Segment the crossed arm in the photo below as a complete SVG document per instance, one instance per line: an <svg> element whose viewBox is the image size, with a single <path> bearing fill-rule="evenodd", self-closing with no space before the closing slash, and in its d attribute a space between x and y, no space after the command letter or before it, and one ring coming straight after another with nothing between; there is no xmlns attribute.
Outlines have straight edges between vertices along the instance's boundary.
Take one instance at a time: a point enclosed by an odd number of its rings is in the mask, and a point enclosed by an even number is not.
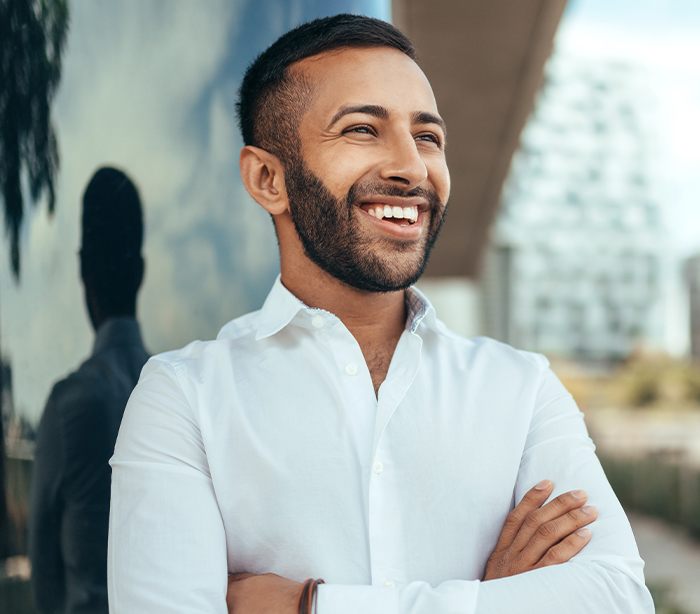
<svg viewBox="0 0 700 614"><path fill-rule="evenodd" d="M530 490L508 516L496 545L486 565L483 580L488 581L520 574L549 566L567 562L584 548L591 538L591 531L585 527L597 518L597 510L592 506L586 505L588 495L583 491L570 491L544 503L554 490L550 480L543 480ZM262 614L273 612L280 614L297 614L303 584L274 574L257 574L242 573L230 575L226 601L229 614Z"/></svg>
<svg viewBox="0 0 700 614"><path fill-rule="evenodd" d="M515 496L519 503L509 516L480 579L453 579L433 587L419 580L392 588L330 584L319 586L318 614L490 614L565 611L569 614L643 614L654 610L643 580L642 567L627 520L606 480L575 404L552 375L543 386L518 473ZM109 581L110 605L113 614L139 611L226 614L254 614L272 611L282 614L295 612L300 584L271 574L227 579L226 536L208 468L205 450L197 436L196 422L167 373L154 370L147 379L162 379L156 395L148 385L139 384L127 408L113 462L113 492L110 527ZM587 514L585 498L574 498L569 489L584 487L600 511ZM541 490L531 486L547 474L554 483ZM591 536L576 531L596 520Z"/></svg>

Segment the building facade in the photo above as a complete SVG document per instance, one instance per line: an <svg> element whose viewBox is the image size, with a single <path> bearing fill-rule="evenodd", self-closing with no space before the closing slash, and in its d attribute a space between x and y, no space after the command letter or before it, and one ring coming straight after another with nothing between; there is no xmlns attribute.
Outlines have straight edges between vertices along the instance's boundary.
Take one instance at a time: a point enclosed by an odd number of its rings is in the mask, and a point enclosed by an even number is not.
<svg viewBox="0 0 700 614"><path fill-rule="evenodd" d="M594 361L614 361L625 357L640 345L654 345L661 328L660 279L663 232L658 204L653 197L653 180L647 158L654 143L642 126L649 125L644 115L653 112L642 74L628 64L593 62L556 52L548 64L545 82L533 114L524 132L502 195L501 210L495 226L483 277L484 326L487 333L520 347L566 357Z"/></svg>

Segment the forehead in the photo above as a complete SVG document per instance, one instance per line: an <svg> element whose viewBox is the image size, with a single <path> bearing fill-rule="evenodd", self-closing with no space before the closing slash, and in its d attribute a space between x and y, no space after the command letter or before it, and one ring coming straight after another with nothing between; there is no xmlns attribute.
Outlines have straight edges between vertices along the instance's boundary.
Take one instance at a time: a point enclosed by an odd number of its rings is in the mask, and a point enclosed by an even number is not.
<svg viewBox="0 0 700 614"><path fill-rule="evenodd" d="M437 113L437 106L429 81L418 65L408 56L396 49L383 47L365 48L344 48L304 59L294 66L294 70L299 70L312 82L313 98L305 115L310 121L328 119L343 105L366 104L380 105L397 114L425 111Z"/></svg>

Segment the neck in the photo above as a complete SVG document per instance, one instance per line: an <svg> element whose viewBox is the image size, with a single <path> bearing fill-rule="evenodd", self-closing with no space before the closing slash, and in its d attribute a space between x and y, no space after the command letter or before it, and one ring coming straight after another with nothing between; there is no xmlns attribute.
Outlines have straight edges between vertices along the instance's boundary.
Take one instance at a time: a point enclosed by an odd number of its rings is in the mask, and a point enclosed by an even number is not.
<svg viewBox="0 0 700 614"><path fill-rule="evenodd" d="M392 351L405 327L406 313L403 290L383 293L358 290L341 282L312 263L308 263L315 270L309 270L309 266L297 267L288 265L281 259L281 280L287 289L308 306L323 309L336 315L356 339L365 354L368 346L390 346Z"/></svg>
<svg viewBox="0 0 700 614"><path fill-rule="evenodd" d="M126 317L135 318L136 311L135 306L130 309L115 311L104 309L101 305L99 301L95 299L94 295L87 291L86 295L87 309L90 320L94 331L97 332L102 324L109 319L119 317Z"/></svg>

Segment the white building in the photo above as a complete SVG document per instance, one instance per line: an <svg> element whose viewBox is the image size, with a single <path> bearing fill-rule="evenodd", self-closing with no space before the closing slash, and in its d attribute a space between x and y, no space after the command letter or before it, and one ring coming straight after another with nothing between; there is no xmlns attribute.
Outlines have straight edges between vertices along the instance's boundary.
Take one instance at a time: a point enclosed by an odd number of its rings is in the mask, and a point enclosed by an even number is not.
<svg viewBox="0 0 700 614"><path fill-rule="evenodd" d="M614 360L626 356L639 345L654 345L661 334L660 280L663 233L658 205L651 195L653 188L648 161L653 143L645 131L652 108L643 75L625 64L593 62L555 54L548 65L546 81L512 164L483 277L484 321L486 333L520 347L579 359Z"/></svg>

